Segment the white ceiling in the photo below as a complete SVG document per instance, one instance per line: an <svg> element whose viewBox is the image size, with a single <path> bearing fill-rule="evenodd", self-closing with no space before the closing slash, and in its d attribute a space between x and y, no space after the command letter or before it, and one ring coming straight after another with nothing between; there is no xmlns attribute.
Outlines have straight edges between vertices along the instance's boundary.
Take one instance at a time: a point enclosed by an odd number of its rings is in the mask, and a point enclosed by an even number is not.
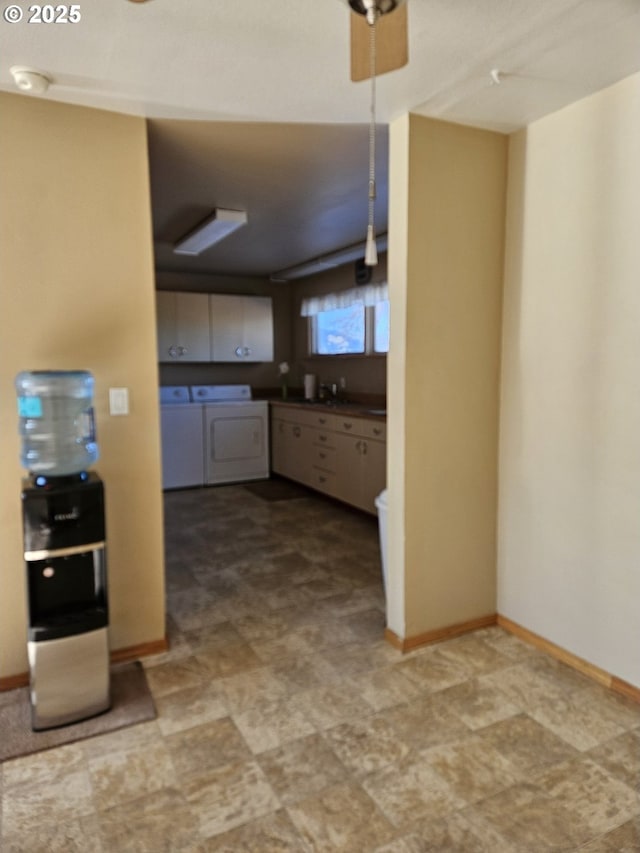
<svg viewBox="0 0 640 853"><path fill-rule="evenodd" d="M152 186L158 266L167 269L266 274L354 241L366 219L366 125L369 115L369 84L349 81L349 11L345 0L156 0L141 4L118 0L85 0L79 4L82 17L78 24L28 24L29 4L19 0L25 16L20 23L0 22L0 89L16 92L8 68L24 64L46 72L54 80L45 98L151 117ZM409 0L409 65L377 79L378 121L383 124L408 111L507 133L640 70L640 0ZM192 261L172 255L170 244L185 229L214 206L229 207L247 203L250 224L224 243ZM380 231L386 226L386 163L381 160L377 221ZM490 72L499 68L501 84L493 83ZM170 176L179 171L180 183Z"/></svg>

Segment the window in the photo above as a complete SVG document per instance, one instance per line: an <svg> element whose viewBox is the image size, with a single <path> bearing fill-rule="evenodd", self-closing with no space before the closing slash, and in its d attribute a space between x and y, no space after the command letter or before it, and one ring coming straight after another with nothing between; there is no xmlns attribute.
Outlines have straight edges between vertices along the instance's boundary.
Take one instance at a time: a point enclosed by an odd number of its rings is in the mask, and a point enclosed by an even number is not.
<svg viewBox="0 0 640 853"><path fill-rule="evenodd" d="M365 310L363 305L355 305L348 307L319 312L312 320L313 335L312 351L320 355L361 354L365 353Z"/></svg>
<svg viewBox="0 0 640 853"><path fill-rule="evenodd" d="M311 353L316 355L373 354L387 354L389 346L389 300L384 300L371 307L358 305L321 311L309 318Z"/></svg>
<svg viewBox="0 0 640 853"><path fill-rule="evenodd" d="M338 292L308 297L302 300L301 315L309 318L310 352L317 355L340 355L349 354L358 355L381 354L388 352L389 344L389 304L387 283L372 284Z"/></svg>
<svg viewBox="0 0 640 853"><path fill-rule="evenodd" d="M373 348L374 352L379 353L387 353L389 349L389 299L375 303L374 310L374 325Z"/></svg>

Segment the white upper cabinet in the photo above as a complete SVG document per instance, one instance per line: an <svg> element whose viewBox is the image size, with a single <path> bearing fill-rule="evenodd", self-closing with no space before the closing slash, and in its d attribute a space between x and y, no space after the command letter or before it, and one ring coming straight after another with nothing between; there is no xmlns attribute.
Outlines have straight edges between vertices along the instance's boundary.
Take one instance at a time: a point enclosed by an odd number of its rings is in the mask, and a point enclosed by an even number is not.
<svg viewBox="0 0 640 853"><path fill-rule="evenodd" d="M209 310L211 337L210 357L213 362L266 362L273 361L273 322L272 301L270 297L245 296L210 294L209 301Z"/></svg>
<svg viewBox="0 0 640 853"><path fill-rule="evenodd" d="M244 296L164 291L157 291L156 296L158 354L159 362L273 362L273 318L271 297Z"/></svg>
<svg viewBox="0 0 640 853"><path fill-rule="evenodd" d="M209 297L207 293L191 293L159 291L156 295L158 354L159 362L208 362L210 358Z"/></svg>

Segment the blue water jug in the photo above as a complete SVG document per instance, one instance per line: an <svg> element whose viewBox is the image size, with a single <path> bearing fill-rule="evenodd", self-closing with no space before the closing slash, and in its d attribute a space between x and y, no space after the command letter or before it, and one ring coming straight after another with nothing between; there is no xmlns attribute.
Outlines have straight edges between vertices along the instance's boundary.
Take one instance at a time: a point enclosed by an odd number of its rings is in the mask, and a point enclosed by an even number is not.
<svg viewBox="0 0 640 853"><path fill-rule="evenodd" d="M98 448L95 438L93 403L94 379L89 371L23 371L16 377L15 384L18 397L19 429L22 440L20 459L22 465L32 473L50 476L67 476L84 471L98 459Z"/></svg>

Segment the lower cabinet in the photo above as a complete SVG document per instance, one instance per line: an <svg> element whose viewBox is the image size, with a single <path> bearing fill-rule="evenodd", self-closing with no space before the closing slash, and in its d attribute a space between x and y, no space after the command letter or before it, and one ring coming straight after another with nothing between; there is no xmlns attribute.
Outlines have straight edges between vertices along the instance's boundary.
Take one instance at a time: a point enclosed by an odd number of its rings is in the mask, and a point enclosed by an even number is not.
<svg viewBox="0 0 640 853"><path fill-rule="evenodd" d="M386 443L350 435L337 434L337 458L339 462L337 469L337 490L344 501L367 511L375 512L375 498L385 488L386 472Z"/></svg>
<svg viewBox="0 0 640 853"><path fill-rule="evenodd" d="M309 485L318 490L335 497L339 497L338 490L337 476L338 466L335 434L327 431L306 427L311 434L311 478Z"/></svg>
<svg viewBox="0 0 640 853"><path fill-rule="evenodd" d="M386 480L386 429L383 421L354 417L343 418L339 415L316 410L302 410L294 406L272 404L271 447L272 470L276 473L297 481L375 515L375 498L384 489Z"/></svg>
<svg viewBox="0 0 640 853"><path fill-rule="evenodd" d="M271 465L274 472L292 479L308 484L310 480L311 465L308 452L308 444L301 425L273 417L271 424Z"/></svg>

